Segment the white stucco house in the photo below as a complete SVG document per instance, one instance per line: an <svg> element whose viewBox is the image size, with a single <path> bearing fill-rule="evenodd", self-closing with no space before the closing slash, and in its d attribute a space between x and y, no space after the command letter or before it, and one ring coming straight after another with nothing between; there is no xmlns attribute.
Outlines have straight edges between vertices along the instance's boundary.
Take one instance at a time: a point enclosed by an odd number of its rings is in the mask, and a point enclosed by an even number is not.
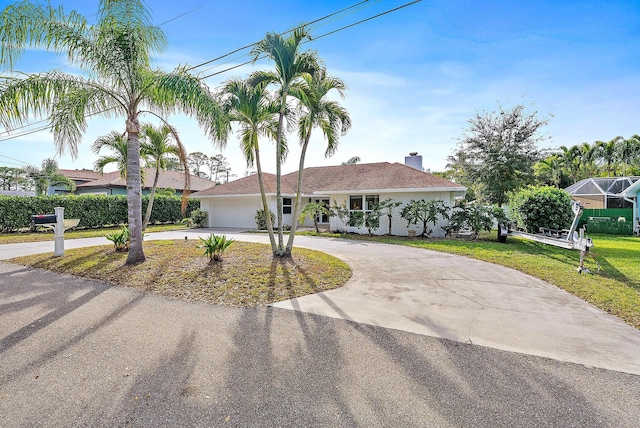
<svg viewBox="0 0 640 428"><path fill-rule="evenodd" d="M317 202L344 204L354 211L370 210L374 204L387 198L405 203L413 199L443 199L447 205L453 205L456 199L464 196L466 190L463 186L421 170L421 162L421 157L415 155L406 159L406 164L388 162L305 168L303 178L302 203ZM249 229L256 229L255 211L262 208L257 175L253 175L191 194L190 197L200 200L201 210L208 212L208 227L237 227ZM298 171L282 176L283 220L285 224L291 224L294 200ZM266 193L271 211L276 212L276 200L275 175L264 173L264 177ZM408 235L407 222L399 216L400 206L393 218L392 231L394 235ZM333 231L346 229L337 217L319 219L322 225ZM382 216L381 227L374 233L381 234L387 233L387 216ZM432 232L436 236L445 234L439 226ZM306 219L304 226L313 226L313 219ZM358 230L349 227L348 231L365 233L364 229ZM420 169L414 168L409 165L420 165ZM417 164L415 158L420 158Z"/></svg>

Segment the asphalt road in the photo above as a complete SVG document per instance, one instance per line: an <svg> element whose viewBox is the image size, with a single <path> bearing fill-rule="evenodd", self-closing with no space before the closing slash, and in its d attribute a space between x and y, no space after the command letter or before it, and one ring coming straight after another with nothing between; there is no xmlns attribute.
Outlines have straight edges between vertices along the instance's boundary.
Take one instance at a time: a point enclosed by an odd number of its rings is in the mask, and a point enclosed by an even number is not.
<svg viewBox="0 0 640 428"><path fill-rule="evenodd" d="M0 427L134 426L138 427L297 426L363 427L452 426L637 427L640 423L640 376L499 350L296 311L275 308L241 309L178 301L138 291L12 265L0 262Z"/></svg>

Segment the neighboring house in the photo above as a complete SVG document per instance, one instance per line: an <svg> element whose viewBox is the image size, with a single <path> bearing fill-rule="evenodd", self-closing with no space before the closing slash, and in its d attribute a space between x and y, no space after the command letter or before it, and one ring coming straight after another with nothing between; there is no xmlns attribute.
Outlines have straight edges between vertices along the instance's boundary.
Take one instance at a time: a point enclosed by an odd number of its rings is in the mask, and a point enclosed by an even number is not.
<svg viewBox="0 0 640 428"><path fill-rule="evenodd" d="M630 177L601 177L584 179L564 189L572 196L573 200L578 201L587 209L631 208L631 204L623 198L623 194L625 190L638 181L640 177L634 176Z"/></svg>
<svg viewBox="0 0 640 428"><path fill-rule="evenodd" d="M625 200L631 203L633 211L632 217L633 221L633 230L636 235L640 235L640 179L636 180L634 184L625 189L623 196Z"/></svg>
<svg viewBox="0 0 640 428"><path fill-rule="evenodd" d="M456 199L464 196L466 190L463 186L422 171L420 160L420 170L403 164L386 162L376 163L305 168L304 173L302 204L317 202L345 204L353 211L366 211L371 209L375 203L389 198L406 203L412 199L443 199L447 205L453 205ZM193 194L189 197L200 199L201 209L208 212L208 227L237 227L251 229L256 229L255 211L262 208L257 175L252 175ZM291 224L294 198L298 173L294 172L283 176L281 181L283 198L283 220L285 224ZM276 209L275 186L275 175L263 173L269 208L275 213ZM399 216L400 206L393 218L392 231L394 235L407 235L408 228L405 220ZM333 231L346 229L337 217L323 218L319 222ZM387 216L382 216L381 227L374 233L381 234L387 233ZM421 156L412 156L406 160L407 164L416 165L415 159ZM438 228L434 231L434 235L444 235L442 229ZM313 219L307 219L304 226L313 226ZM351 227L347 230L364 233L366 229L356 230Z"/></svg>
<svg viewBox="0 0 640 428"><path fill-rule="evenodd" d="M75 194L93 194L116 195L126 195L126 180L120 177L119 171L103 173L85 170L70 170L60 169L60 173L74 180L77 186ZM184 173L176 171L160 171L157 189L171 188L175 190L177 195L182 195L184 187ZM190 175L190 191L195 192L209 188L215 184L212 181L192 175ZM145 195L150 194L155 176L155 168L142 168L145 172L142 193ZM69 190L58 188L51 188L53 194L67 194Z"/></svg>

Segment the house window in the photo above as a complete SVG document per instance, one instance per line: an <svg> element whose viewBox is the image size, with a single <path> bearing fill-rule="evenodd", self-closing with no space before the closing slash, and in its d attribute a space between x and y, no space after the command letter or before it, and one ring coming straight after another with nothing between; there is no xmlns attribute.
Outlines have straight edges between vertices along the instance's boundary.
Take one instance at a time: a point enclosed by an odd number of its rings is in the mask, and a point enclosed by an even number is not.
<svg viewBox="0 0 640 428"><path fill-rule="evenodd" d="M378 204L379 202L379 195L366 195L365 199L365 203L366 211L370 211L374 209L374 206Z"/></svg>
<svg viewBox="0 0 640 428"><path fill-rule="evenodd" d="M350 198L349 209L353 211L361 211L363 206L363 196L361 195L351 195Z"/></svg>
<svg viewBox="0 0 640 428"><path fill-rule="evenodd" d="M349 207L351 211L372 211L375 205L379 203L379 195L351 195Z"/></svg>
<svg viewBox="0 0 640 428"><path fill-rule="evenodd" d="M292 212L292 198L283 198L283 214L291 214Z"/></svg>

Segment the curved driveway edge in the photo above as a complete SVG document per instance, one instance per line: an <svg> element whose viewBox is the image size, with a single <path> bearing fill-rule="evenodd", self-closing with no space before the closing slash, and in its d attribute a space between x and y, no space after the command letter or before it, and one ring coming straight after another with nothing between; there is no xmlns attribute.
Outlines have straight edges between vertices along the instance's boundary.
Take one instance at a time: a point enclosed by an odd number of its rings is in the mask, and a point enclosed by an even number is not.
<svg viewBox="0 0 640 428"><path fill-rule="evenodd" d="M297 236L295 245L326 252L344 260L353 270L353 277L341 288L277 303L271 306L347 320L488 347L640 375L640 331L578 298L545 282L511 269L463 257L416 248L371 242ZM21 251L44 252L53 250L53 243L0 245L0 260L19 255ZM210 230L151 233L145 239L182 239L186 236L192 239L208 234ZM215 230L240 241L267 242L267 235L239 233L235 230ZM104 238L66 240L66 249L108 243Z"/></svg>

